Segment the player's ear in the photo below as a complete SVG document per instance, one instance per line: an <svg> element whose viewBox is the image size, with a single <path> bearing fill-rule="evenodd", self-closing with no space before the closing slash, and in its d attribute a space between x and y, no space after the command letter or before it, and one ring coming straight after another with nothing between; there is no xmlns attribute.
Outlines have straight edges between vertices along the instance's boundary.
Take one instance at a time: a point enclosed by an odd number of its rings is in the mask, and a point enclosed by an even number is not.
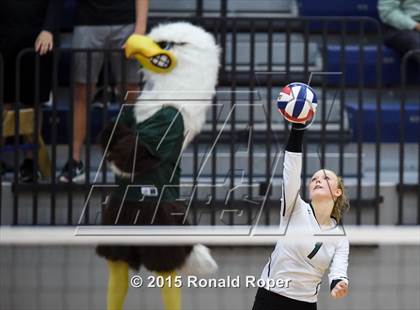
<svg viewBox="0 0 420 310"><path fill-rule="evenodd" d="M340 197L343 193L343 192L339 187L335 190L335 194L336 198Z"/></svg>

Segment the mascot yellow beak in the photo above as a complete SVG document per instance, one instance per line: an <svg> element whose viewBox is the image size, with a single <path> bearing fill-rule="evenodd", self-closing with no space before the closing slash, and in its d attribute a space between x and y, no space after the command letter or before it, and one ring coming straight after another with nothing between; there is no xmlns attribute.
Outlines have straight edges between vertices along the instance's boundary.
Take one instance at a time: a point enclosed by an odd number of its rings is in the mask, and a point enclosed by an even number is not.
<svg viewBox="0 0 420 310"><path fill-rule="evenodd" d="M132 34L128 39L125 46L125 54L127 58L135 57L142 65L146 69L156 73L168 73L173 70L176 65L176 58L172 52L161 48L158 44L149 37L136 34Z"/></svg>

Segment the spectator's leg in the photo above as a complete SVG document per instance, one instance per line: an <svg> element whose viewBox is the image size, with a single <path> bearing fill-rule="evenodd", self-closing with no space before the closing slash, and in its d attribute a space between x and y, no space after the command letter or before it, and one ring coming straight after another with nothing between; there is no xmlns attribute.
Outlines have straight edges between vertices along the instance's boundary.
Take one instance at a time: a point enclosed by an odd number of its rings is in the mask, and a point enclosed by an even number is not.
<svg viewBox="0 0 420 310"><path fill-rule="evenodd" d="M73 151L72 156L74 160L79 161L81 160L81 152L86 135L87 105L90 104L87 100L87 93L88 87L91 87L91 94L95 93L94 92L94 87L95 86L81 83L75 83L74 99L73 128Z"/></svg>
<svg viewBox="0 0 420 310"><path fill-rule="evenodd" d="M68 183L71 180L77 183L81 183L85 181L85 177L84 166L81 160L82 154L81 155L82 148L86 134L86 122L88 115L88 106L92 98L87 98L88 88L92 87L91 95L93 95L93 87L96 83L101 66L103 62L103 51L88 51L92 49L101 49L105 48L105 42L109 26L77 26L74 28L73 41L73 48L78 49L83 49L84 51L76 51L74 59L74 77L75 81L73 109L73 138L71 142L73 144L72 157L64 166L59 176L59 181Z"/></svg>
<svg viewBox="0 0 420 310"><path fill-rule="evenodd" d="M72 155L73 159L79 162L81 159L81 153L86 133L87 106L90 102L91 98L87 99L87 93L88 87L91 87L91 97L93 97L95 85L101 68L103 63L103 52L90 52L90 78L88 81L88 52L81 52L75 54L75 82L74 97L73 130L73 150ZM105 43L108 30L107 26L77 26L74 31L73 48L90 49L100 49L105 47Z"/></svg>
<svg viewBox="0 0 420 310"><path fill-rule="evenodd" d="M420 32L414 31L401 31L393 29L388 29L385 34L385 44L399 52L402 55L411 50L420 49ZM415 59L419 65L420 63L420 55L416 55Z"/></svg>
<svg viewBox="0 0 420 310"><path fill-rule="evenodd" d="M137 61L132 59L128 60L125 58L123 53L114 53L111 57L111 66L118 84L122 103L134 103L138 96L140 77L140 65ZM110 44L112 48L120 48L134 31L134 23L129 25L122 25L112 26L113 30L109 40ZM127 96L126 98L127 92L132 92Z"/></svg>

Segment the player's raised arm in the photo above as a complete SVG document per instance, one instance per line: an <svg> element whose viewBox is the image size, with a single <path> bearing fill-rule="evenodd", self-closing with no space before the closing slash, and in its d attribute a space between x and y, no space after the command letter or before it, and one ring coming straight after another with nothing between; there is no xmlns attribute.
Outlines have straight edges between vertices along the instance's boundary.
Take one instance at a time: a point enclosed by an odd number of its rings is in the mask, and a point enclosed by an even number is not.
<svg viewBox="0 0 420 310"><path fill-rule="evenodd" d="M299 194L300 190L301 182L302 154L302 141L305 127L309 126L316 112L317 100L315 92L308 85L297 82L289 84L282 89L277 99L277 108L282 115L288 122L293 123L288 142L285 149L283 178L281 214L284 217L290 215L301 199Z"/></svg>
<svg viewBox="0 0 420 310"><path fill-rule="evenodd" d="M302 161L302 142L304 131L304 126L300 124L293 124L285 150L284 159L283 177L282 196L281 216L289 216L294 209L295 206L298 206L297 202L301 199L300 196Z"/></svg>

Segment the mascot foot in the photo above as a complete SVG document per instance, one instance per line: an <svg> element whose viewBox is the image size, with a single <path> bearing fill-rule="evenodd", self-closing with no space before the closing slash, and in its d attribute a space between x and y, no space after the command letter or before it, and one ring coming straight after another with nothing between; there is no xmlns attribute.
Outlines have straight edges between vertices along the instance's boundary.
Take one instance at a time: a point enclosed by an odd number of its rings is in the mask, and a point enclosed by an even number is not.
<svg viewBox="0 0 420 310"><path fill-rule="evenodd" d="M201 276L213 274L217 271L218 267L216 262L211 255L210 250L205 246L201 244L195 244L192 251L187 258L184 265L179 270L181 274Z"/></svg>

